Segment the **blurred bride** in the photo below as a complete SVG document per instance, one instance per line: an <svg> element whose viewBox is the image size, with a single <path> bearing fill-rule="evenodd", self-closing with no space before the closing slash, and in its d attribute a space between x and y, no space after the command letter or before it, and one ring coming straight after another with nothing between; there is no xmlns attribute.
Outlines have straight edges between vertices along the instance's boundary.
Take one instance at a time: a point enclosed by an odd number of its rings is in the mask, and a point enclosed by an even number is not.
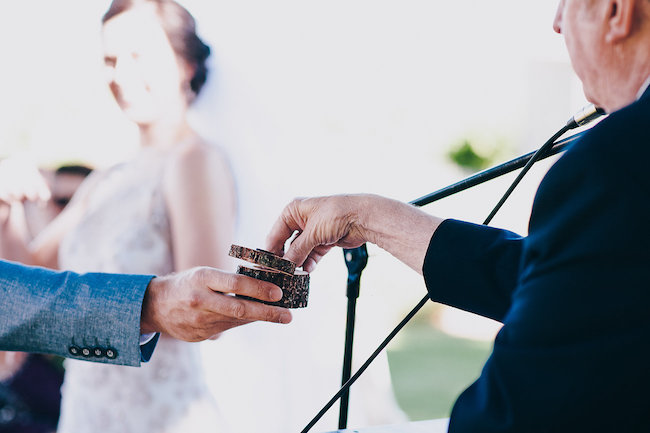
<svg viewBox="0 0 650 433"><path fill-rule="evenodd" d="M171 0L114 0L103 18L104 63L110 91L126 117L138 126L140 142L139 152L131 161L92 175L82 185L66 209L22 252L31 263L83 272L92 271L162 275L200 265L226 268L229 262L226 256L233 232L236 202L233 181L228 162L220 150L204 141L189 125L186 113L207 78L206 59L211 51L196 35L194 18L180 5ZM213 399L205 385L197 346L162 336L150 362L139 368L113 366L70 360L66 361L59 432L150 433L223 432L222 422ZM86 346L106 344L98 341L74 342Z"/></svg>
<svg viewBox="0 0 650 433"><path fill-rule="evenodd" d="M236 207L233 183L226 157L207 143L188 125L187 110L206 80L209 49L196 35L194 19L183 7L170 0L114 0L103 18L104 63L110 90L126 117L138 126L141 148L135 159L98 177L82 191L83 216L61 242L58 262L62 268L85 271L164 274L200 265L226 268L226 255L232 234ZM216 407L205 387L196 346L162 336L152 360L138 369L100 365L67 360L59 432L99 431L120 433L163 432L206 432L223 431Z"/></svg>
<svg viewBox="0 0 650 433"><path fill-rule="evenodd" d="M103 18L104 62L110 90L126 117L139 127L141 148L135 159L109 171L86 187L85 195L79 198L84 202L84 216L64 238L59 251L59 263L62 268L85 271L164 274L200 265L224 268L228 265L226 254L233 232L236 205L233 182L226 158L217 148L209 145L189 126L187 109L199 92L207 77L205 62L210 50L196 35L194 19L183 7L170 0L114 0ZM99 365L77 361L67 361L59 432L96 431L122 433L161 432L207 432L222 431L216 407L205 387L196 346L162 336L150 362L139 369Z"/></svg>

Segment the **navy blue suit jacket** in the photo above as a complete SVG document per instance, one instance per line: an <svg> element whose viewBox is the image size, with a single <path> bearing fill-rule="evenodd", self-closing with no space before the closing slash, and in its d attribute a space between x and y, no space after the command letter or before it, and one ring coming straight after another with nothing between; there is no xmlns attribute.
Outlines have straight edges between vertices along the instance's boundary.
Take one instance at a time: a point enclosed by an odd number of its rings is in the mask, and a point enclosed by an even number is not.
<svg viewBox="0 0 650 433"><path fill-rule="evenodd" d="M495 342L493 351L478 380L460 395L452 412L449 432L650 432L650 176L650 90L639 101L610 115L571 147L546 175L537 192L526 238L502 230L450 220L445 221L432 236L423 269L431 299L501 321L504 325Z"/></svg>

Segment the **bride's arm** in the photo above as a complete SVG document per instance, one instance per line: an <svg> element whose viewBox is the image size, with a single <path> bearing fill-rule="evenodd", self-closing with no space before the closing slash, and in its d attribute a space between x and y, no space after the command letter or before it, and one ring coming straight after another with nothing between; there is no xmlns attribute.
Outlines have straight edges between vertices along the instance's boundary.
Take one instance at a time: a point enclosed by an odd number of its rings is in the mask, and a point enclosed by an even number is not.
<svg viewBox="0 0 650 433"><path fill-rule="evenodd" d="M21 157L12 157L0 160L0 257L7 260L22 262L28 264L33 264L33 260L28 247L31 237L26 220L24 202L33 202L43 205L50 199L51 195L47 181L39 171L35 164L28 159Z"/></svg>
<svg viewBox="0 0 650 433"><path fill-rule="evenodd" d="M71 209L67 209L63 212L44 230L42 234L33 239L27 223L24 204L28 202L45 204L51 197L50 189L46 180L35 165L28 160L18 157L0 160L0 257L9 260L16 261L31 265L37 265L55 268L57 264L58 247L60 239L75 222L79 213L78 206L69 205Z"/></svg>
<svg viewBox="0 0 650 433"><path fill-rule="evenodd" d="M58 269L58 252L60 243L68 232L74 228L81 218L84 212L84 206L80 202L74 203L70 202L61 213L36 236L29 245L29 252L30 250L33 265L43 266L54 269Z"/></svg>
<svg viewBox="0 0 650 433"><path fill-rule="evenodd" d="M0 204L0 229L0 256L4 259L18 262L29 265L42 266L54 269L58 268L58 250L60 242L67 232L77 223L83 212L80 204L70 205L50 223L46 226L44 230L32 239L27 226L24 205L18 201L9 205L5 203Z"/></svg>
<svg viewBox="0 0 650 433"><path fill-rule="evenodd" d="M193 142L184 145L175 151L171 161L165 172L164 181L164 194L170 218L173 257L175 272L197 266L208 266L229 269L230 260L227 255L234 233L236 213L236 197L233 178L229 165L224 155L217 149L205 143Z"/></svg>
<svg viewBox="0 0 650 433"><path fill-rule="evenodd" d="M29 232L27 228L23 203L19 202L14 202L10 204L5 202L0 202L0 258L23 263L31 263L31 256L27 247L27 243L29 238Z"/></svg>
<svg viewBox="0 0 650 433"><path fill-rule="evenodd" d="M70 202L57 217L52 220L29 244L29 248L33 262L32 264L43 266L55 269L59 268L58 261L58 253L60 244L64 237L79 223L86 211L88 201L96 186L99 183L104 179L105 172L95 171L85 179L74 194Z"/></svg>

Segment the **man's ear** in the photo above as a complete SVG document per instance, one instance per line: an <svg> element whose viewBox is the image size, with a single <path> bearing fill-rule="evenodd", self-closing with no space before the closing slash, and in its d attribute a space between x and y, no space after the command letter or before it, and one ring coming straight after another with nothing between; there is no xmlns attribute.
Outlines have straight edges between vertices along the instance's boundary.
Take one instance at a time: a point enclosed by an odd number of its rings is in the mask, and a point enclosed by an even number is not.
<svg viewBox="0 0 650 433"><path fill-rule="evenodd" d="M605 36L606 43L617 43L629 36L632 30L637 7L637 0L610 0L607 2L609 6L607 25L608 27Z"/></svg>

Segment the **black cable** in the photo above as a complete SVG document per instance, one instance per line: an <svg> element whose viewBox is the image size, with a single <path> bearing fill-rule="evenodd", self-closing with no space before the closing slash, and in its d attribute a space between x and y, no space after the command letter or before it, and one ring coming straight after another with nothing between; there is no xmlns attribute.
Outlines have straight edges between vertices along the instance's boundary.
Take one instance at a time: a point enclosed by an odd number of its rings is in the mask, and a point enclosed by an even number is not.
<svg viewBox="0 0 650 433"><path fill-rule="evenodd" d="M553 147L556 143L556 140L570 130L581 126L605 114L602 110L594 107L590 112L586 113L587 109L581 113L581 117L575 116L536 151L528 158L529 154L518 159L527 159L522 171L513 182L490 213L482 225L487 225L493 218L534 163L552 154ZM399 332L419 311L429 300L429 296L427 293L419 302L382 342L355 374L349 379L318 413L300 433L307 433L314 426L331 407L335 403L361 375L381 352ZM425 201L426 196L422 199L418 199L409 203L417 206L423 206L418 202ZM485 178L481 183L491 179ZM501 165L508 165L511 161ZM576 139L570 136L571 141ZM426 204L433 202L429 201Z"/></svg>
<svg viewBox="0 0 650 433"><path fill-rule="evenodd" d="M328 402L300 433L307 433L322 417L340 397L346 393L348 389L360 376L394 337L429 300L429 296L427 293L416 306L393 330L359 369L340 389ZM539 158L548 147L548 142L552 145L555 139L565 133L567 126L565 126L548 141L533 155L524 168L524 175ZM520 181L523 176L519 175L489 215L484 224L488 223L498 211L508 197Z"/></svg>
<svg viewBox="0 0 650 433"><path fill-rule="evenodd" d="M555 134L545 143L540 147L525 165L522 170L492 210L483 223L483 225L489 224L496 214L498 212L514 190L533 165L539 160L552 148L556 140L563 135L569 130L572 129L571 124L568 123Z"/></svg>
<svg viewBox="0 0 650 433"><path fill-rule="evenodd" d="M397 326L386 338L370 356L364 364L359 369L341 388L332 398L300 433L306 433L314 426L339 398L361 375L395 336L429 300L428 295L427 294L419 303Z"/></svg>
<svg viewBox="0 0 650 433"><path fill-rule="evenodd" d="M522 179L528 172L534 163L543 158L553 147L557 139L570 130L583 126L604 115L605 111L598 107L591 105L586 107L579 113L572 117L567 123L536 151L504 194L483 223L483 225L489 224Z"/></svg>
<svg viewBox="0 0 650 433"><path fill-rule="evenodd" d="M350 380L352 372L352 355L356 313L356 306L357 298L348 298L348 302L346 320L346 329L344 357L341 386L344 387L346 383ZM344 429L347 427L347 423L349 406L349 387L341 394L341 398L338 429Z"/></svg>

